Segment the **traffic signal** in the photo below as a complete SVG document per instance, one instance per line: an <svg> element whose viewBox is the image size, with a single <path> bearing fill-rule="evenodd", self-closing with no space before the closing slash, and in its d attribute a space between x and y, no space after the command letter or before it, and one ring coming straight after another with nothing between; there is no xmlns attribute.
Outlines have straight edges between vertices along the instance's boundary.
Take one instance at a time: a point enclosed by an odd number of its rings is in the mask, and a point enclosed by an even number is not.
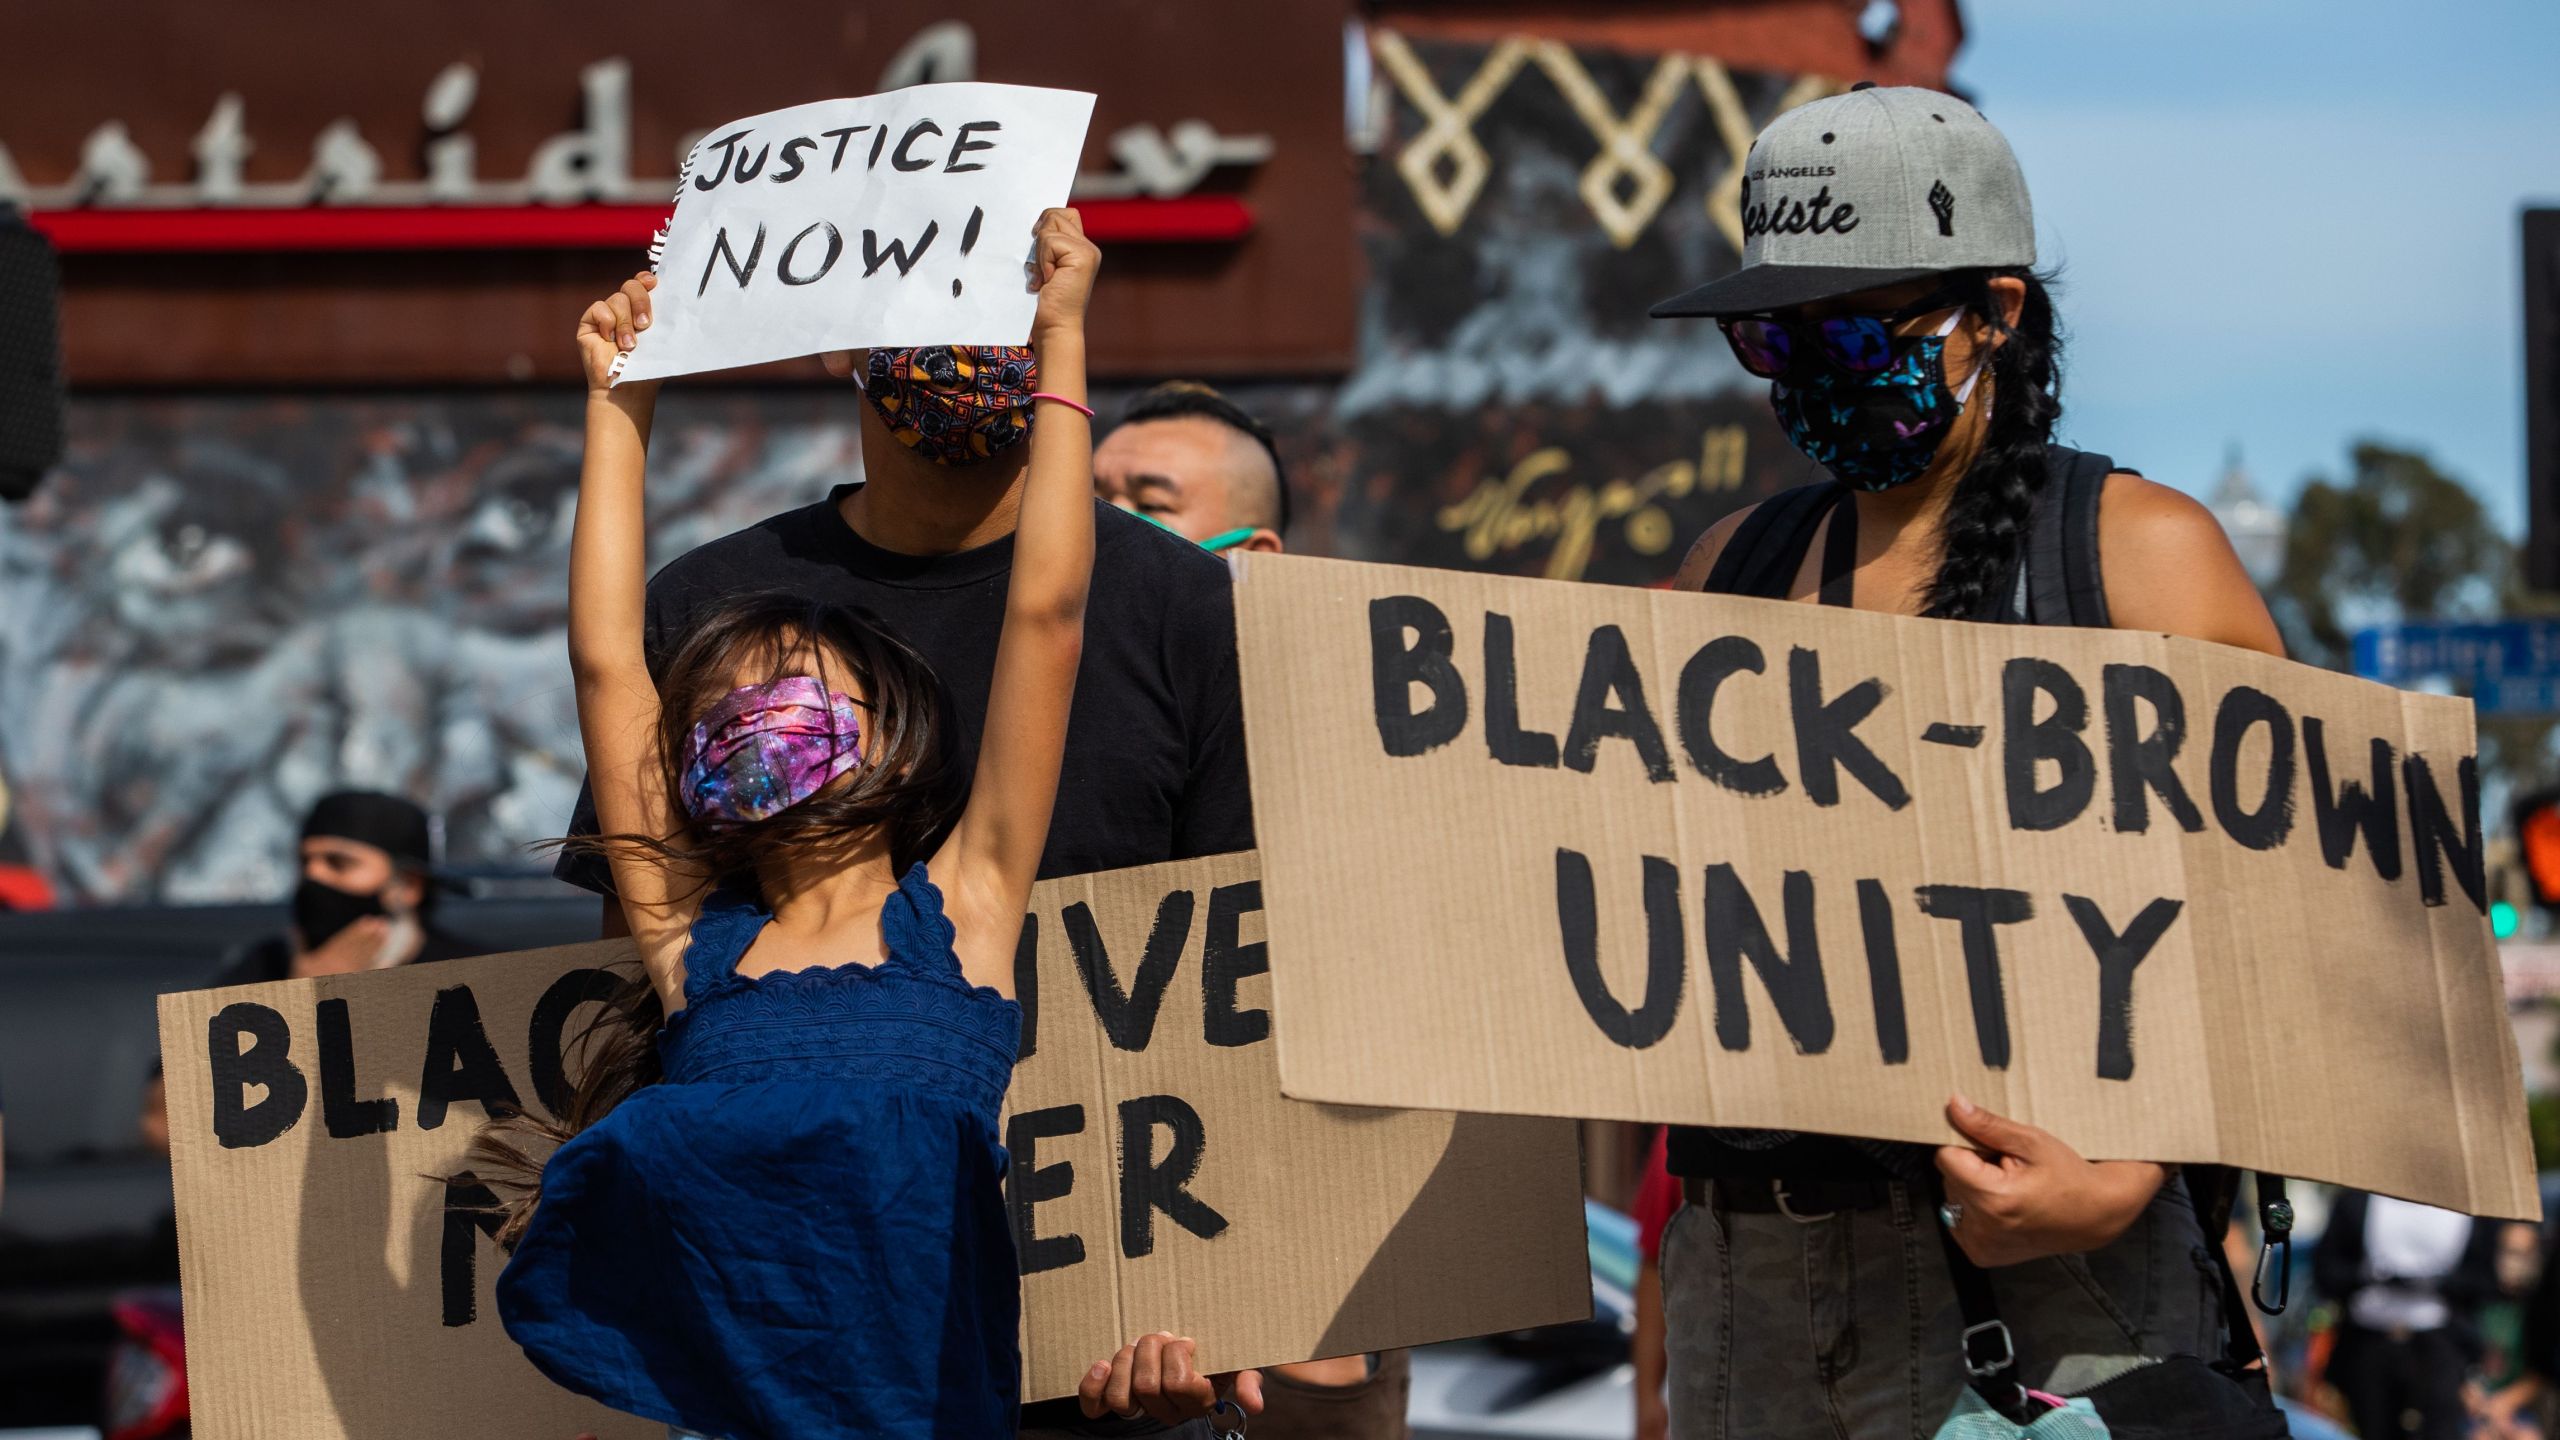
<svg viewBox="0 0 2560 1440"><path fill-rule="evenodd" d="M2517 866L2528 899L2546 912L2560 913L2560 788L2533 793L2517 801L2513 810Z"/></svg>

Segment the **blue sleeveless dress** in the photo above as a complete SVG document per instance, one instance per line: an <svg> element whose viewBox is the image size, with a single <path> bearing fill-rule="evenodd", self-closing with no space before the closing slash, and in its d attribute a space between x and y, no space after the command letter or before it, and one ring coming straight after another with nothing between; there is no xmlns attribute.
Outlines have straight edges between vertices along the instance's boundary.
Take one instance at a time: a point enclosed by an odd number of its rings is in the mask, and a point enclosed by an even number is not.
<svg viewBox="0 0 2560 1440"><path fill-rule="evenodd" d="M659 1034L664 1082L644 1088L559 1149L545 1167L541 1204L496 1289L504 1329L554 1382L623 1411L726 1440L820 1440L824 1437L1011 1437L1018 1397L1019 1276L1001 1186L1006 1161L995 1122L1019 1047L1019 1006L962 978L940 892L917 864L882 910L885 963L740 977L734 968L771 913L725 889L708 899L693 927L684 963L687 1006Z"/></svg>

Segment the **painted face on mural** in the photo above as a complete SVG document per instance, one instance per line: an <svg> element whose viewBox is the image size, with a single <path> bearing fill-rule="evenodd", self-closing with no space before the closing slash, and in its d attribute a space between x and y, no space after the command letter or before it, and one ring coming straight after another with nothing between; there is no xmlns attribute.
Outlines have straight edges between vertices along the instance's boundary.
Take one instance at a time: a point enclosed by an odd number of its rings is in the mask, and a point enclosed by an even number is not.
<svg viewBox="0 0 2560 1440"><path fill-rule="evenodd" d="M0 731L22 739L0 751L14 802L12 825L73 902L265 900L292 890L299 817L317 793L339 780L405 791L443 813L452 862L521 864L525 842L561 832L583 773L572 704L560 679L568 523L579 436L575 403L472 396L467 404L405 400L312 407L288 400L86 400L75 411L70 459L26 505L0 508L0 606L42 621L0 628ZM654 563L801 502L858 465L855 426L832 395L782 402L712 399L659 427L667 452L688 457L652 474Z"/></svg>

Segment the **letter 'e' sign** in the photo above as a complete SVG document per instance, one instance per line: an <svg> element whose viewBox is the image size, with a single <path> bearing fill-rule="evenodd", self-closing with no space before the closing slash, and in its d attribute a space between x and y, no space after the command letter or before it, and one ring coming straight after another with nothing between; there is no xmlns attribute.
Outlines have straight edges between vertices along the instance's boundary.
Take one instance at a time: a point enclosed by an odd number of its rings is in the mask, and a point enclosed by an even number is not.
<svg viewBox="0 0 2560 1440"><path fill-rule="evenodd" d="M1037 302L1028 267L1034 225L1041 211L1067 203L1095 99L1089 93L975 82L920 85L876 96L801 105L716 126L692 148L679 174L675 207L650 252L658 282L651 325L617 364L616 381L660 378L854 348L943 344L1016 345L1027 340Z"/></svg>

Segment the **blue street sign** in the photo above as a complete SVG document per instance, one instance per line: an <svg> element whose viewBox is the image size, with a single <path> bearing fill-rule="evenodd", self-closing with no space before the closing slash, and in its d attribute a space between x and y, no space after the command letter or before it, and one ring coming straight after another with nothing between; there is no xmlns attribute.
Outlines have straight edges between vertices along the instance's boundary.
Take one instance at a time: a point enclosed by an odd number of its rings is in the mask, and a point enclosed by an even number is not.
<svg viewBox="0 0 2560 1440"><path fill-rule="evenodd" d="M2395 684L2442 678L2469 693L2482 713L2523 714L2560 713L2560 617L2475 622L2407 622L2361 629L2353 635L2353 669L2358 676Z"/></svg>

